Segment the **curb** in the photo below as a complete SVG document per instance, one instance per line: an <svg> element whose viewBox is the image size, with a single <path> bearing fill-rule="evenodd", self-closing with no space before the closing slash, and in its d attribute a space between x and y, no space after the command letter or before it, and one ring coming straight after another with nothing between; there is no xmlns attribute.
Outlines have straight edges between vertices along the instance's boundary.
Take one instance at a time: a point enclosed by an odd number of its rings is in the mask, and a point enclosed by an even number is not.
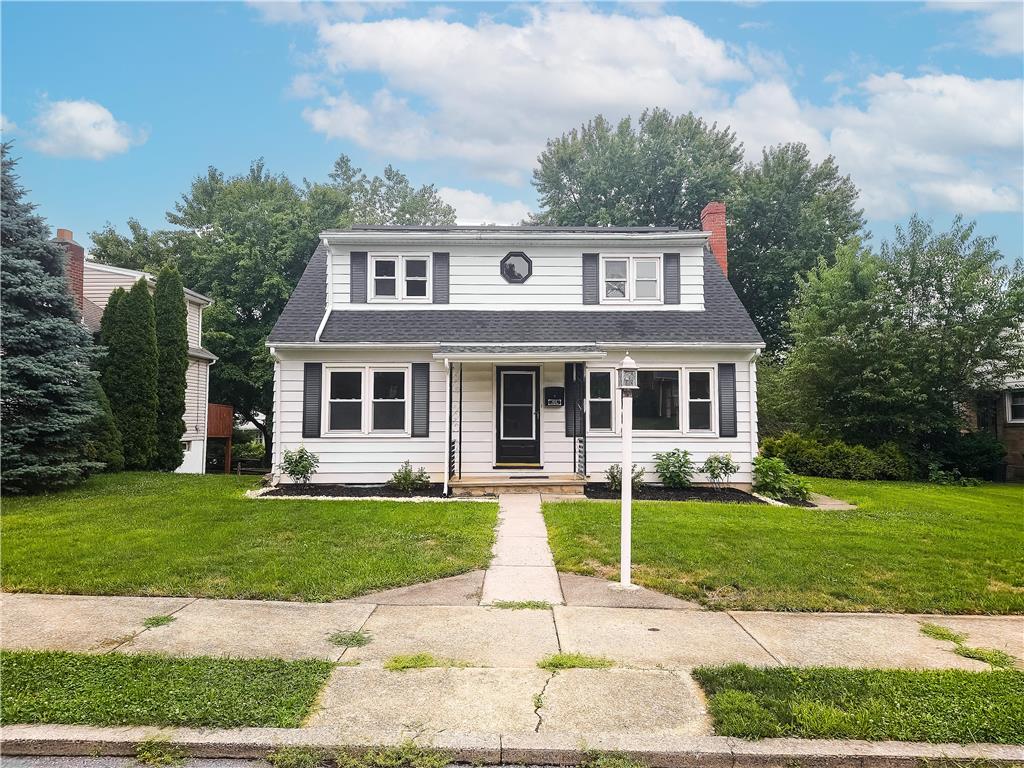
<svg viewBox="0 0 1024 768"><path fill-rule="evenodd" d="M691 737L664 735L523 733L504 735L492 733L441 733L413 739L421 746L447 753L453 762L481 765L577 765L594 752L615 752L654 768L914 768L932 761L953 761L964 764L982 761L989 766L1024 766L1024 746L981 744L968 745L837 740L771 739L756 742L727 737ZM194 758L257 759L280 747L301 747L358 754L375 747L396 746L411 738L409 732L383 731L348 739L333 729L240 728L227 730L148 727L102 727L55 725L11 725L0 728L1 751L8 756L135 756L138 743L156 739L178 748Z"/></svg>

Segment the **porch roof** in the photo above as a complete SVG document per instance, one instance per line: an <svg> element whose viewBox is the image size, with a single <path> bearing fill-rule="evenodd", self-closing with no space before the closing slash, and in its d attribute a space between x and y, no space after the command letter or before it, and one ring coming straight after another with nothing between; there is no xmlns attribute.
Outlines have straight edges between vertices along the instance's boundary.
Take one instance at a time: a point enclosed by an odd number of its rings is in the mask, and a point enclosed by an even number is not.
<svg viewBox="0 0 1024 768"><path fill-rule="evenodd" d="M434 354L435 359L461 360L542 359L568 359L577 360L605 358L607 353L592 344L571 345L559 344L538 344L524 345L520 344L462 345L450 345L442 344Z"/></svg>

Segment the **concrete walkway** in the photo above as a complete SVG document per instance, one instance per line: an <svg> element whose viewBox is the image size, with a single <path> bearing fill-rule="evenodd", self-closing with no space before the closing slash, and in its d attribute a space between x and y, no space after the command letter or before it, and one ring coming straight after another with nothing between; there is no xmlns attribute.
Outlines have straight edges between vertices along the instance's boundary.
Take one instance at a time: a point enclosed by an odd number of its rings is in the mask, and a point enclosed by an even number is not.
<svg viewBox="0 0 1024 768"><path fill-rule="evenodd" d="M484 576L481 604L486 605L503 602L540 601L555 605L564 605L561 587L547 538L547 533L541 510L541 498L539 494L501 494L499 498L499 520L492 561Z"/></svg>

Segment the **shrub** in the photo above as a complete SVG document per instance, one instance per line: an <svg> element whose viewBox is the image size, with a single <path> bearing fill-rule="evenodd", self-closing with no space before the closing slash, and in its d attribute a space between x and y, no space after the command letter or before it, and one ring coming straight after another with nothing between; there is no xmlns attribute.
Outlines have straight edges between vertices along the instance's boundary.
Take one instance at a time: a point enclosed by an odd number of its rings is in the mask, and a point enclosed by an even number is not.
<svg viewBox="0 0 1024 768"><path fill-rule="evenodd" d="M793 499L805 501L809 498L810 492L809 487L806 482L792 473L781 458L774 457L757 456L753 462L753 486L755 491L771 498L778 499Z"/></svg>
<svg viewBox="0 0 1024 768"><path fill-rule="evenodd" d="M818 440L788 431L778 438L766 438L761 445L761 455L770 458L781 458L794 473L842 479L870 480L883 479L904 480L915 476L914 465L900 447L893 443L886 443L874 450L862 445L852 445L836 439L827 445Z"/></svg>
<svg viewBox="0 0 1024 768"><path fill-rule="evenodd" d="M967 487L980 485L980 479L963 476L958 469L944 470L936 463L931 463L929 467L928 482L940 485L953 485Z"/></svg>
<svg viewBox="0 0 1024 768"><path fill-rule="evenodd" d="M879 479L896 480L907 480L917 476L914 464L897 444L888 441L874 450L878 460Z"/></svg>
<svg viewBox="0 0 1024 768"><path fill-rule="evenodd" d="M414 471L409 460L406 460L393 474L387 485L401 492L410 493L427 489L430 485L430 478L423 466Z"/></svg>
<svg viewBox="0 0 1024 768"><path fill-rule="evenodd" d="M983 477L995 480L1006 454L1005 448L994 435L983 431L977 431L954 435L945 442L943 453L947 467L958 471L962 475L968 477Z"/></svg>
<svg viewBox="0 0 1024 768"><path fill-rule="evenodd" d="M663 485L670 488L685 488L692 485L693 476L696 470L694 463L689 452L678 448L667 452L655 453L655 469Z"/></svg>
<svg viewBox="0 0 1024 768"><path fill-rule="evenodd" d="M780 438L768 438L762 441L761 454L767 457L779 457L795 472L808 475L823 476L825 471L824 446L816 440L804 437L794 432L785 432Z"/></svg>
<svg viewBox="0 0 1024 768"><path fill-rule="evenodd" d="M701 466L700 471L708 476L709 480L715 488L720 490L723 486L727 485L732 474L739 471L739 465L734 461L730 455L722 454L709 456Z"/></svg>
<svg viewBox="0 0 1024 768"><path fill-rule="evenodd" d="M280 466L281 471L288 475L297 483L307 485L319 466L319 457L302 446L293 451L285 448Z"/></svg>
<svg viewBox="0 0 1024 768"><path fill-rule="evenodd" d="M250 440L238 444L234 444L232 448L232 456L233 460L263 460L265 452L263 444L258 440Z"/></svg>
<svg viewBox="0 0 1024 768"><path fill-rule="evenodd" d="M620 464L616 463L609 466L605 473L609 488L613 491L621 491L622 487L622 469ZM644 484L644 477L645 473L642 467L633 463L632 472L632 481L631 485L634 492L640 491Z"/></svg>

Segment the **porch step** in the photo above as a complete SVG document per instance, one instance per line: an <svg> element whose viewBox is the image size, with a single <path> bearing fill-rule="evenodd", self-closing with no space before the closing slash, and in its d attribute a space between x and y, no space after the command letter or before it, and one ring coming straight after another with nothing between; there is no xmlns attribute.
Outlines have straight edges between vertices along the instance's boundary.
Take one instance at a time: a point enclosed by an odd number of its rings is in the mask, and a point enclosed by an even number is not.
<svg viewBox="0 0 1024 768"><path fill-rule="evenodd" d="M461 478L450 480L450 486L454 496L498 495L505 493L535 493L565 495L582 495L586 481L573 474L553 474L538 472L533 472L520 475L465 475Z"/></svg>

